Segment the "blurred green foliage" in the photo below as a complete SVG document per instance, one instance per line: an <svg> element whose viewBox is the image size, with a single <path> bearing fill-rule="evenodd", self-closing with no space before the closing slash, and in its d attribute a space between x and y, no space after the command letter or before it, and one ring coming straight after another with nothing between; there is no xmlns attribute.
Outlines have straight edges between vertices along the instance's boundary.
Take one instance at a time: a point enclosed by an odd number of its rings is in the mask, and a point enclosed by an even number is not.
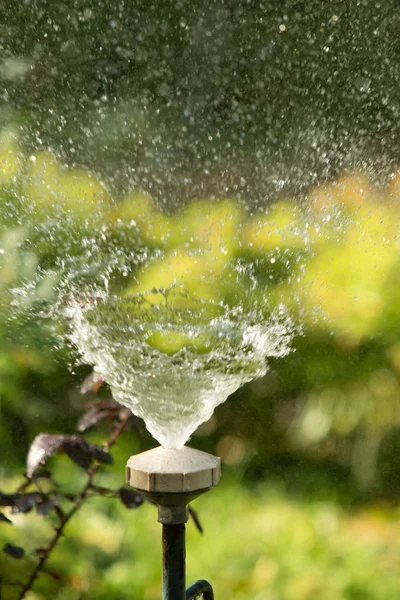
<svg viewBox="0 0 400 600"><path fill-rule="evenodd" d="M1 192L1 326L5 334L2 349L2 410L36 430L35 399L27 403L33 410L18 412L32 393L32 380L43 410L51 415L65 400L54 382L75 379L65 366L75 360L50 329L34 318L29 319L30 305L53 298L60 262L69 260L75 265L105 260L98 243L84 253L86 240L104 231L104 247L122 248L126 255L146 249L152 258L129 267L120 286L124 295L178 286L187 293L170 296L180 309L199 299L251 305L262 297L268 298L268 311L283 302L304 329L294 342L295 352L283 361L271 361L271 369L264 382L256 382L217 412L218 417L207 430L217 442L225 433L234 433L259 447L278 444L277 451L301 452L340 461L350 467L359 483L368 489L378 484L377 467L382 442L392 438L400 423L398 405L400 358L398 299L399 262L397 237L399 228L400 175L394 175L384 187L375 187L364 174L350 173L310 191L307 202L282 201L256 214L234 200L198 199L171 215L159 211L150 197L138 191L115 201L102 182L83 169L65 167L48 151L28 156L22 151L16 134L5 129L1 136L0 188ZM154 339L151 343L171 355L185 344L185 335L178 339ZM253 424L244 402L265 416L255 437ZM149 302L163 301L164 295L149 294ZM239 405L235 421L234 405Z"/></svg>
<svg viewBox="0 0 400 600"><path fill-rule="evenodd" d="M106 244L153 253L150 264L138 263L119 286L123 294L177 286L189 293L189 297L249 305L263 294L269 297L269 310L283 302L304 330L294 341L295 352L283 360L271 360L268 376L238 391L196 434L196 445L220 454L225 463L250 480L263 478L270 470L299 458L317 468L337 468L349 473L361 494L398 498L400 491L398 472L400 360L399 265L398 254L400 175L394 175L384 187L376 187L362 174L352 172L310 191L306 203L287 198L256 214L232 199L198 199L170 215L160 211L149 196L138 191L116 200L96 177L83 169L65 167L48 151L26 155L13 131L3 131L0 150L0 324L2 343L0 350L0 446L4 458L0 473L4 488L23 470L24 454L38 431L72 431L83 402L77 386L89 369L75 366L74 351L60 345L55 329L30 314L32 305L52 299L61 259L87 260L81 251L88 236L104 229ZM190 535L189 576L195 578L204 568L215 583L218 595L233 593L236 598L314 598L383 599L400 593L394 566L398 550L390 513L366 511L347 517L331 500L308 505L284 500L280 491L238 491L238 481L224 484L211 501L200 500L210 523L205 526L212 536L215 565L210 569L209 544ZM126 530L127 517L118 508L102 506L87 510L75 523L54 564L68 582L68 599L79 598L90 588L91 597L120 598L120 589L135 589L138 597L155 598L159 595L158 567L151 557L158 532L153 513L135 514ZM153 444L143 429L140 438L128 433L121 444L120 477L127 454ZM33 540L46 529L34 516L18 521L20 536ZM151 340L151 344L172 355L189 341L185 337ZM43 579L34 598L46 598L49 582ZM77 476L64 465L64 477L73 483ZM11 527L4 534L7 542L15 536ZM77 557L73 571L69 563L72 553ZM66 588L51 597L66 598ZM97 581L96 570L106 575Z"/></svg>
<svg viewBox="0 0 400 600"><path fill-rule="evenodd" d="M398 509L390 510L383 505L346 511L328 495L333 491L325 486L325 496L299 497L290 493L276 480L246 488L231 471L216 489L195 502L205 529L204 537L200 535L190 521L187 527L187 582L206 576L214 586L216 597L246 600L310 600L317 598L324 600L384 600L397 597L400 591L398 575L399 536ZM161 542L155 507L146 504L132 514L115 501L101 499L90 502L70 525L49 566L61 579L54 581L51 576L43 574L29 597L35 600L77 600L81 598L104 600L117 600L128 597L156 600L161 597L160 564ZM28 549L35 548L35 541L51 533L42 518L32 514L15 519L16 527L4 525L1 530L1 541L21 544ZM0 563L0 574L19 579L21 570L29 563L29 558L18 561L5 557ZM64 463L64 478L74 479L74 473ZM3 591L12 599L13 588L7 585ZM121 453L117 468L123 469L125 458ZM105 474L99 483L108 485L111 481Z"/></svg>
<svg viewBox="0 0 400 600"><path fill-rule="evenodd" d="M398 2L305 1L208 3L182 0L172 3L81 0L20 2L2 0L0 23L0 437L0 487L11 490L23 469L29 442L41 431L72 432L85 401L78 386L90 369L77 365L75 351L59 342L60 323L39 318L38 307L53 300L63 262L84 280L88 266L102 270L110 248L120 277L114 284L121 294L144 293L155 287L179 286L190 297L250 306L267 298L266 312L283 302L303 329L293 342L295 351L282 361L271 359L268 376L241 389L196 433L195 445L218 453L241 479L227 481L199 502L207 534L202 540L189 530L189 579L207 574L216 586L217 597L264 599L378 600L399 597L397 509L375 508L347 513L339 507L352 499L399 498L400 417L398 400L400 383L399 246L400 174L383 181L399 158L398 90L399 86ZM150 506L129 518L122 508L104 502L88 508L72 525L53 562L63 585L44 576L31 600L139 597L149 600L160 597L159 570L153 546L160 533ZM41 519L31 515L16 519L16 527L0 524L4 540L33 548L47 530ZM143 427L127 433L120 442L114 475L120 485L126 456L154 443ZM178 335L152 337L148 343L172 356L183 347L203 353L208 343ZM63 485L75 488L79 472L62 460L56 474ZM22 564L2 556L0 574L18 574ZM278 478L268 489L244 488L273 474ZM281 482L288 477L300 496L290 500ZM111 191L97 175L79 166L92 165L106 177ZM340 497L342 478L353 486L344 499ZM306 202L289 196L309 188ZM192 307L181 295L180 309ZM265 208L271 191L276 203ZM377 188L365 172L384 185ZM330 181L310 190L317 180Z"/></svg>

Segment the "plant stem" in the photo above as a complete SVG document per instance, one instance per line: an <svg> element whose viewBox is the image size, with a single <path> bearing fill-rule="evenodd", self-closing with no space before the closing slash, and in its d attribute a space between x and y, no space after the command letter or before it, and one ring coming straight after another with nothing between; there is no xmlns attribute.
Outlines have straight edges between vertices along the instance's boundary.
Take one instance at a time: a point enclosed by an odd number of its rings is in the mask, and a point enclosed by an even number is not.
<svg viewBox="0 0 400 600"><path fill-rule="evenodd" d="M17 600L21 600L26 596L27 592L31 590L34 583L46 565L53 550L59 541L67 524L86 500L94 479L100 468L100 464L96 463L88 472L87 480L81 492L77 497L71 510L61 518L59 526L55 529L55 533L48 545L44 550L42 555L39 561L33 570L27 581L23 586ZM112 447L125 427L130 417L130 413L126 413L120 420L112 432L109 438L104 444L107 450Z"/></svg>

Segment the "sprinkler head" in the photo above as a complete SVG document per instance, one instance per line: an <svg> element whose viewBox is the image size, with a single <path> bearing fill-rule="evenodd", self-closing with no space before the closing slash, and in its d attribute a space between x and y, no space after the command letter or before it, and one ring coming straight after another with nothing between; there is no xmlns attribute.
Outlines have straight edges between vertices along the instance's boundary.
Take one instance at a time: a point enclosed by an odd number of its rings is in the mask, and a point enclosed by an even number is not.
<svg viewBox="0 0 400 600"><path fill-rule="evenodd" d="M158 506L158 521L164 524L172 524L185 523L188 518L187 504L200 495L218 484L221 475L220 458L186 446L179 449L167 449L160 446L149 451L130 457L126 467L126 482L136 489L152 502Z"/></svg>

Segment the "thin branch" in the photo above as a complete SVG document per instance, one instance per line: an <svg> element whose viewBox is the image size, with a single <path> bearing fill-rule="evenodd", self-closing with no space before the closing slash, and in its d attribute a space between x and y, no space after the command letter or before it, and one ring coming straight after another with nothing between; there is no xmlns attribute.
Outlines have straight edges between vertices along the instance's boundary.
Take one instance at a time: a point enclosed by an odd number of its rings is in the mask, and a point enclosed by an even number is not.
<svg viewBox="0 0 400 600"><path fill-rule="evenodd" d="M70 511L62 516L58 514L60 518L60 525L56 527L54 536L50 541L47 547L43 549L40 559L33 570L27 581L23 586L17 600L21 600L26 596L27 592L31 590L33 585L40 573L45 571L45 567L53 550L59 541L63 534L66 526L88 497L89 493L93 486L93 481L100 468L100 464L96 462L88 472L87 480L80 494L77 495L73 506ZM108 451L114 445L117 439L125 427L130 417L130 413L126 413L116 426L112 432L109 439L103 444Z"/></svg>

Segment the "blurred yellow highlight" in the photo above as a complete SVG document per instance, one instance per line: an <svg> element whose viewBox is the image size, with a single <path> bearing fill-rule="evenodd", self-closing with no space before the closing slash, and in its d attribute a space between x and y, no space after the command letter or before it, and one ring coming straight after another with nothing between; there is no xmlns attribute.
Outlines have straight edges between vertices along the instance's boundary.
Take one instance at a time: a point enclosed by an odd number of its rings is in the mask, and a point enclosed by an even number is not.
<svg viewBox="0 0 400 600"><path fill-rule="evenodd" d="M276 250L280 248L301 249L305 247L306 243L303 232L304 225L300 207L286 202L282 201L277 204L265 214L254 216L246 224L244 228L243 237L245 247L260 253Z"/></svg>
<svg viewBox="0 0 400 600"><path fill-rule="evenodd" d="M54 156L48 152L38 152L30 157L26 176L23 187L23 194L32 205L33 212L40 218L57 213L60 210L78 220L91 216L95 212L108 206L110 202L110 197L104 186L93 176L89 172L79 168L67 169L60 165Z"/></svg>
<svg viewBox="0 0 400 600"><path fill-rule="evenodd" d="M13 185L18 182L18 178L22 175L26 160L15 135L10 131L5 131L0 134L0 186L8 186Z"/></svg>

